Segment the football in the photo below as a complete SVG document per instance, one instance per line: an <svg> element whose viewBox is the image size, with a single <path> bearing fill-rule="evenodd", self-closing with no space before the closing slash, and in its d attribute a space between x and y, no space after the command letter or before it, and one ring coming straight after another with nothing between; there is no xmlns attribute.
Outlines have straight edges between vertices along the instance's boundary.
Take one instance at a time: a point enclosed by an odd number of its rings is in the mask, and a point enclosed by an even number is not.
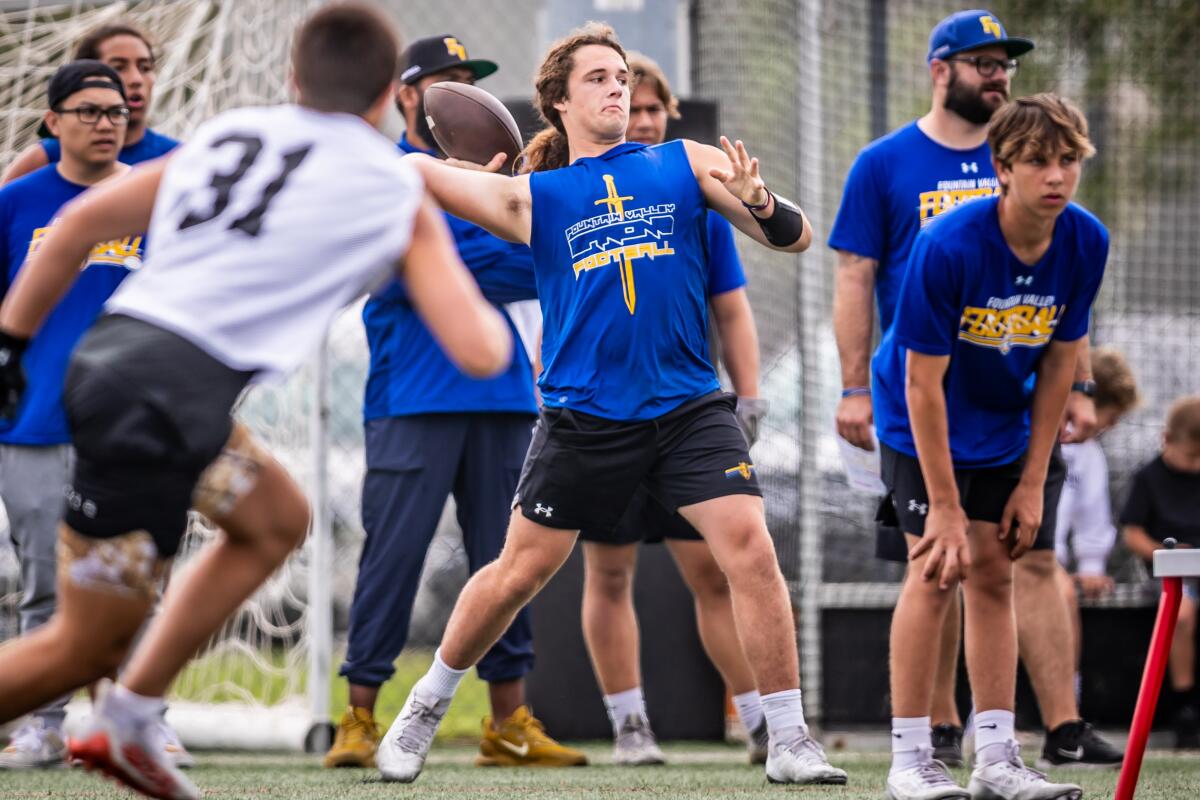
<svg viewBox="0 0 1200 800"><path fill-rule="evenodd" d="M479 164L487 164L496 153L503 152L507 157L501 169L510 175L522 147L521 133L512 115L502 103L488 92L473 85L458 82L444 81L430 85L425 91L424 100L428 123L439 148L450 157Z"/></svg>

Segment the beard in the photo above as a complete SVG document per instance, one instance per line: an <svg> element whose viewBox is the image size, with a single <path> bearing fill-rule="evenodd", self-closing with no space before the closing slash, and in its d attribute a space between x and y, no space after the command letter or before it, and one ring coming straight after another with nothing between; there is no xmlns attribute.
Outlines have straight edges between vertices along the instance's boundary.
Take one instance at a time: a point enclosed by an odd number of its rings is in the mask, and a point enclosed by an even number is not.
<svg viewBox="0 0 1200 800"><path fill-rule="evenodd" d="M445 154L442 152L435 139L431 128L428 123L424 101L424 92L422 92L418 102L414 133L416 133L429 149L433 150L438 156L444 158Z"/></svg>
<svg viewBox="0 0 1200 800"><path fill-rule="evenodd" d="M1002 83L994 82L985 83L976 89L964 85L958 80L957 72L952 70L950 74L944 105L947 110L955 113L974 125L983 125L989 122L994 113L1008 98L1008 92ZM991 104L982 96L988 91L998 91L1002 98L999 103Z"/></svg>

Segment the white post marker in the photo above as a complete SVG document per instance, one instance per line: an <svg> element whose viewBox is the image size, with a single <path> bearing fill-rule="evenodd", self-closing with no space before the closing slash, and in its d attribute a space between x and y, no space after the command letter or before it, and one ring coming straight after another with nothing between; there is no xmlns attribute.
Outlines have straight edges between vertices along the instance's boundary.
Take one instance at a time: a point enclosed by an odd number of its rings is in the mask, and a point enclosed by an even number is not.
<svg viewBox="0 0 1200 800"><path fill-rule="evenodd" d="M1162 579L1162 593L1147 660L1130 730L1130 734L1114 800L1133 800L1148 736L1162 685L1181 600L1183 579L1200 577L1200 549L1176 549L1177 542L1169 537L1164 542L1164 548L1153 553L1153 576Z"/></svg>

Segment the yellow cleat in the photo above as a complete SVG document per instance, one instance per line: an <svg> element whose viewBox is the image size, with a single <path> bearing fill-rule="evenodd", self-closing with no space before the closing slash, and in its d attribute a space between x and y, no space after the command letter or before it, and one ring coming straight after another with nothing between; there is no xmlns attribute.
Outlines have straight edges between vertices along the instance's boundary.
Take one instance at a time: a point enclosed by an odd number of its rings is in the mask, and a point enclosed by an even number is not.
<svg viewBox="0 0 1200 800"><path fill-rule="evenodd" d="M483 737L480 744L480 753L475 762L477 766L527 766L550 767L582 766L588 764L585 753L563 746L547 735L541 722L534 717L527 706L521 706L497 728L490 717L483 719Z"/></svg>
<svg viewBox="0 0 1200 800"><path fill-rule="evenodd" d="M324 768L347 767L375 768L375 753L381 737L380 731L371 711L364 708L348 707L337 728L333 745L324 758L323 763Z"/></svg>

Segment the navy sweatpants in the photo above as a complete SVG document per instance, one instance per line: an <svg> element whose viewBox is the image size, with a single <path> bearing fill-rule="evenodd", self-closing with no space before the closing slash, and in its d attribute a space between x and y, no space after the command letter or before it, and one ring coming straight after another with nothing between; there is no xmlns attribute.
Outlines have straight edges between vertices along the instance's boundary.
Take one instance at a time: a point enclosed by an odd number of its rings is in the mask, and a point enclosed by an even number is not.
<svg viewBox="0 0 1200 800"><path fill-rule="evenodd" d="M362 520L366 533L350 615L348 652L339 673L357 686L380 686L394 673L393 663L405 645L420 573L448 494L453 493L471 574L495 559L503 547L513 498L536 417L511 413L463 413L384 418L367 421L365 434L367 469L362 498ZM532 635L528 609L523 609L501 639L476 666L481 680L499 682L524 677L533 667Z"/></svg>

